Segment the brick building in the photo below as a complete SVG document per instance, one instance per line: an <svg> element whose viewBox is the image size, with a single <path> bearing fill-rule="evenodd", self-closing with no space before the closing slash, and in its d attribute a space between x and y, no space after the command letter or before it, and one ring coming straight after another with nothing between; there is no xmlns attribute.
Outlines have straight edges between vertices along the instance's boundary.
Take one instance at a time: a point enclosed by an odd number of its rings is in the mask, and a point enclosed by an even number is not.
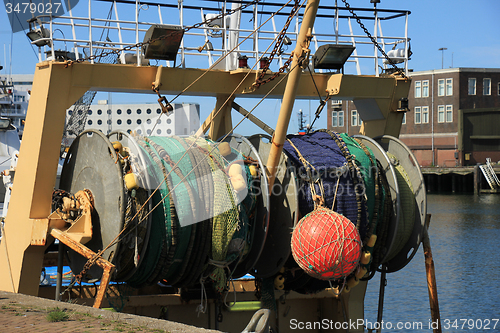
<svg viewBox="0 0 500 333"><path fill-rule="evenodd" d="M400 137L412 150L422 166L436 166L447 167L484 163L488 156L494 161L500 161L500 69L468 68L451 68L446 69L416 72L410 73L412 80L409 96L409 112L404 116ZM347 132L352 135L358 133L362 123L353 101L333 101L329 102L328 127L337 132Z"/></svg>

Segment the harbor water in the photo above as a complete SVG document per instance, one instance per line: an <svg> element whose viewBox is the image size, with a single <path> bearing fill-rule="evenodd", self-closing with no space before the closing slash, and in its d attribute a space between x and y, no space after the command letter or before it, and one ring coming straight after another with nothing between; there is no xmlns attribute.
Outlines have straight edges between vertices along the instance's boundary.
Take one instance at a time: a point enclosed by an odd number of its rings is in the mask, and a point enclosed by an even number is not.
<svg viewBox="0 0 500 333"><path fill-rule="evenodd" d="M499 278L500 256L498 251L500 236L500 195L461 195L429 194L427 198L428 213L432 214L429 233L435 267L441 318L444 332L500 332L500 287ZM423 250L421 245L413 260L404 268L398 272L388 274L383 313L384 328L381 332L432 332L430 311ZM369 283L365 303L365 322L374 325L377 320L378 294L381 274L377 273Z"/></svg>

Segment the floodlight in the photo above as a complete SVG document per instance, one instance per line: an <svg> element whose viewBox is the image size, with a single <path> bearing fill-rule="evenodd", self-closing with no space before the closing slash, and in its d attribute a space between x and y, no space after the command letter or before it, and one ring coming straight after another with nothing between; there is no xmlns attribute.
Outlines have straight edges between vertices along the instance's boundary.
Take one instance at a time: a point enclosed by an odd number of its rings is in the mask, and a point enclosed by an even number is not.
<svg viewBox="0 0 500 333"><path fill-rule="evenodd" d="M326 44L319 47L315 53L313 57L314 68L321 69L341 69L344 65L347 60L354 50L356 48L350 45L330 44Z"/></svg>
<svg viewBox="0 0 500 333"><path fill-rule="evenodd" d="M184 31L181 26L167 25L162 25L158 24L150 27L147 31L144 38L144 57L147 59L172 60L176 60L177 53L183 37Z"/></svg>
<svg viewBox="0 0 500 333"><path fill-rule="evenodd" d="M36 46L41 47L46 45L50 45L50 40L45 40L46 38L50 38L50 33L48 29L44 28L40 20L36 18L31 18L33 19L28 20L30 30L27 32L27 36ZM36 28L35 22L38 22L39 28Z"/></svg>

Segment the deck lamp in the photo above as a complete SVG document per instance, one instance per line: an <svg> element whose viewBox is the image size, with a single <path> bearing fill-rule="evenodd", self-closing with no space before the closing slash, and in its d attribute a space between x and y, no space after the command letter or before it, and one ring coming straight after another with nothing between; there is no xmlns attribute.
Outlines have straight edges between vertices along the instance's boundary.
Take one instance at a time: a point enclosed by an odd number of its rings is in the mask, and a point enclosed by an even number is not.
<svg viewBox="0 0 500 333"><path fill-rule="evenodd" d="M178 50L183 37L184 31L181 26L169 25L164 25L159 24L153 25L147 30L144 39L145 44L143 52L146 59L171 60L175 62Z"/></svg>
<svg viewBox="0 0 500 333"><path fill-rule="evenodd" d="M38 18L33 18L29 20L28 21L30 30L27 32L27 36L36 46L41 47L46 45L50 45L50 40L45 40L45 39L50 37L50 33L48 29L44 28L41 22ZM35 22L38 22L39 28L36 28Z"/></svg>
<svg viewBox="0 0 500 333"><path fill-rule="evenodd" d="M319 47L315 53L313 57L314 68L321 69L342 69L345 63L355 49L356 48L350 45L326 44Z"/></svg>

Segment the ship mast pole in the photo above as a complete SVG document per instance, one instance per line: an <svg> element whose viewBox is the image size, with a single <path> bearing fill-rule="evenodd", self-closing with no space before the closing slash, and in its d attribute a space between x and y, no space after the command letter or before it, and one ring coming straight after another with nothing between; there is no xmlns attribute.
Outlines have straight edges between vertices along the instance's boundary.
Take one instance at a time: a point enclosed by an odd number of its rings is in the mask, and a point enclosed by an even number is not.
<svg viewBox="0 0 500 333"><path fill-rule="evenodd" d="M272 144L269 156L267 162L267 166L269 173L269 183L270 189L272 189L283 147L296 95L299 82L302 72L302 66L308 64L309 51L309 43L319 3L319 0L308 0L299 34L297 40L296 47L293 53L293 58L289 75L285 89L282 103L277 123L275 132L272 139Z"/></svg>

